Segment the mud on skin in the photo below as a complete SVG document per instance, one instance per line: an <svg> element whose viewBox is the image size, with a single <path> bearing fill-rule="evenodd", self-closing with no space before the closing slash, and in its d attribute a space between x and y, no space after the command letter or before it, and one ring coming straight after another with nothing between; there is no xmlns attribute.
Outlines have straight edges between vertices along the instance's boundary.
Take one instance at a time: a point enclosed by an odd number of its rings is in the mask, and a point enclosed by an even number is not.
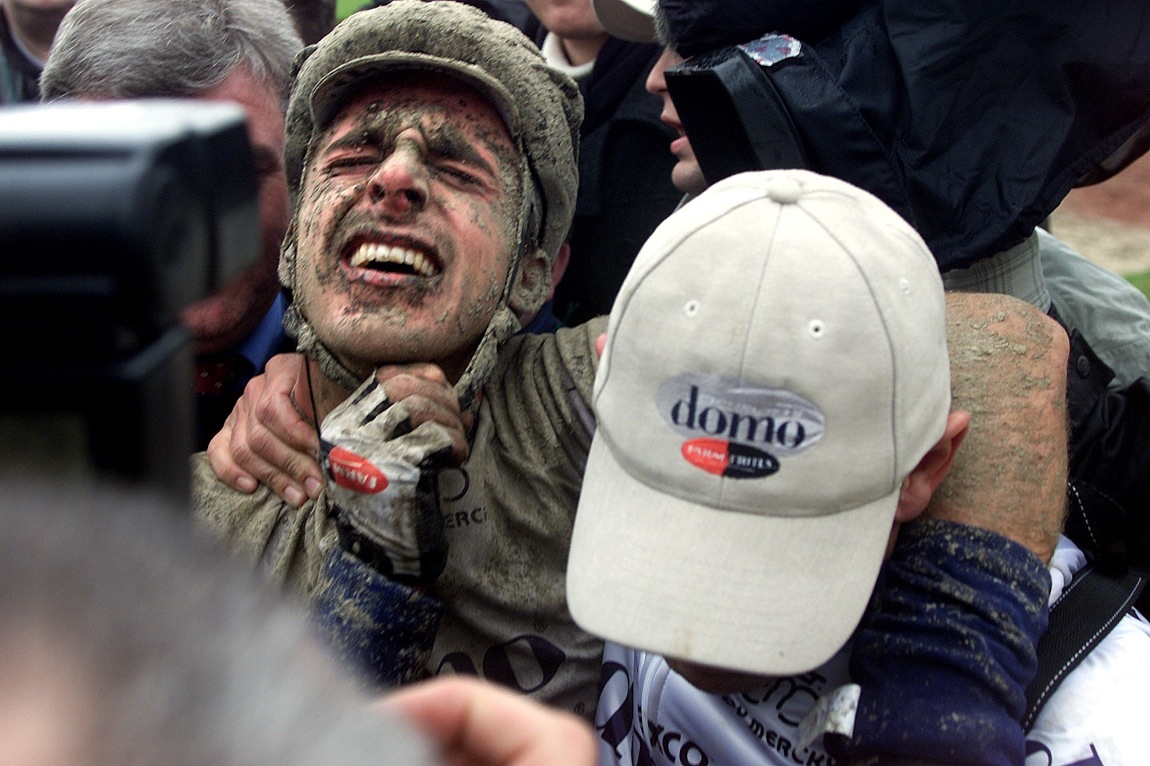
<svg viewBox="0 0 1150 766"><path fill-rule="evenodd" d="M459 376L499 303L517 236L522 197L522 162L493 107L477 93L446 78L421 75L393 81L353 98L314 144L300 206L299 228L304 232L296 257L297 298L304 313L345 364L364 373L382 362L427 360L441 362L451 377ZM349 278L345 254L359 242L376 240L428 253L438 272L430 277L373 278L367 270ZM366 198L398 164L412 188L395 208Z"/></svg>
<svg viewBox="0 0 1150 766"><path fill-rule="evenodd" d="M1065 481L1067 472L1065 379L1066 341L1062 329L1039 311L1006 296L970 298L949 296L948 301L948 337L951 361L952 409L972 412L971 427L949 474L933 498L927 514L982 526L1022 543L1043 560L1049 560L1061 530L1065 513ZM991 311L959 306L954 301L998 302Z"/></svg>

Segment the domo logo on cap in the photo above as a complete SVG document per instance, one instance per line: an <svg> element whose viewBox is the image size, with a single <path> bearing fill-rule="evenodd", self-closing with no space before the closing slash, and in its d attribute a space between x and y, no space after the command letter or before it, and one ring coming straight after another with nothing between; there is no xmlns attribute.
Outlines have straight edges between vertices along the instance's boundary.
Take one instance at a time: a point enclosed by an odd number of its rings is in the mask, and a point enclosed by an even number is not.
<svg viewBox="0 0 1150 766"><path fill-rule="evenodd" d="M662 418L674 431L687 438L680 451L687 461L704 471L729 478L757 478L771 475L779 469L779 457L796 454L816 444L825 432L825 417L815 405L794 393L785 390L749 385L742 381L704 373L690 373L673 378L662 385L657 395L656 403Z"/></svg>

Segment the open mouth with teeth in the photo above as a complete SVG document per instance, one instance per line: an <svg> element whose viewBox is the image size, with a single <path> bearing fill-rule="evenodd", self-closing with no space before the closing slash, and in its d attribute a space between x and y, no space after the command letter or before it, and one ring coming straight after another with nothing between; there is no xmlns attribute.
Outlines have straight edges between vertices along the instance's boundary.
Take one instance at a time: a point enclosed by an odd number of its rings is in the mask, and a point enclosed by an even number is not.
<svg viewBox="0 0 1150 766"><path fill-rule="evenodd" d="M352 251L348 259L350 266L357 268L362 268L386 273L424 277L432 277L438 274L440 270L436 263L428 255L415 249L378 243L362 243Z"/></svg>

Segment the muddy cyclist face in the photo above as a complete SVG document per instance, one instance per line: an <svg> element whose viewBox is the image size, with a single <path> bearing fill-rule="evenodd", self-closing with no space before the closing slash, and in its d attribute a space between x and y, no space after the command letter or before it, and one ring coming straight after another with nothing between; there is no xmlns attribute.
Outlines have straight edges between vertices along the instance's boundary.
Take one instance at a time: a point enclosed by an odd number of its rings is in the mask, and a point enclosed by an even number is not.
<svg viewBox="0 0 1150 766"><path fill-rule="evenodd" d="M298 281L295 299L324 342L351 370L365 375L384 362L430 361L439 364L453 382L462 373L497 307L517 243L523 161L496 109L478 92L457 80L439 74L404 72L369 83L346 102L314 144L305 173L297 221Z"/></svg>

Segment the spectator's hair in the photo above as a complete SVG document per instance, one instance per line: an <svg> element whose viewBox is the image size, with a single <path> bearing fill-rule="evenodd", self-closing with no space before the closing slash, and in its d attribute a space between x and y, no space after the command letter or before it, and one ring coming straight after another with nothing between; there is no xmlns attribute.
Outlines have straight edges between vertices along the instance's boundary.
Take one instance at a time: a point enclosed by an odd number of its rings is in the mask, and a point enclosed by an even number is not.
<svg viewBox="0 0 1150 766"><path fill-rule="evenodd" d="M336 5L335 0L284 0L285 4L295 23L297 29L305 44L314 44L333 29L336 22Z"/></svg>
<svg viewBox="0 0 1150 766"><path fill-rule="evenodd" d="M662 7L657 5L655 9L653 21L654 20L655 42L664 48L676 49L677 45L671 32L671 27L666 14Z"/></svg>
<svg viewBox="0 0 1150 766"><path fill-rule="evenodd" d="M383 753L389 762L425 765L434 762L424 742L398 721L365 704L367 698L342 674L313 636L304 616L255 579L255 574L193 534L188 516L140 493L80 486L63 489L0 477L0 670L0 731L4 730L5 711L40 712L46 743L53 748L47 763L297 766L375 763ZM0 753L13 742L0 742Z"/></svg>
<svg viewBox="0 0 1150 766"><path fill-rule="evenodd" d="M216 87L240 67L247 67L258 80L271 84L286 107L294 57L303 45L282 0L82 0L67 14L58 31L41 78L41 97L45 101L67 98L106 99L160 97L192 97Z"/></svg>

